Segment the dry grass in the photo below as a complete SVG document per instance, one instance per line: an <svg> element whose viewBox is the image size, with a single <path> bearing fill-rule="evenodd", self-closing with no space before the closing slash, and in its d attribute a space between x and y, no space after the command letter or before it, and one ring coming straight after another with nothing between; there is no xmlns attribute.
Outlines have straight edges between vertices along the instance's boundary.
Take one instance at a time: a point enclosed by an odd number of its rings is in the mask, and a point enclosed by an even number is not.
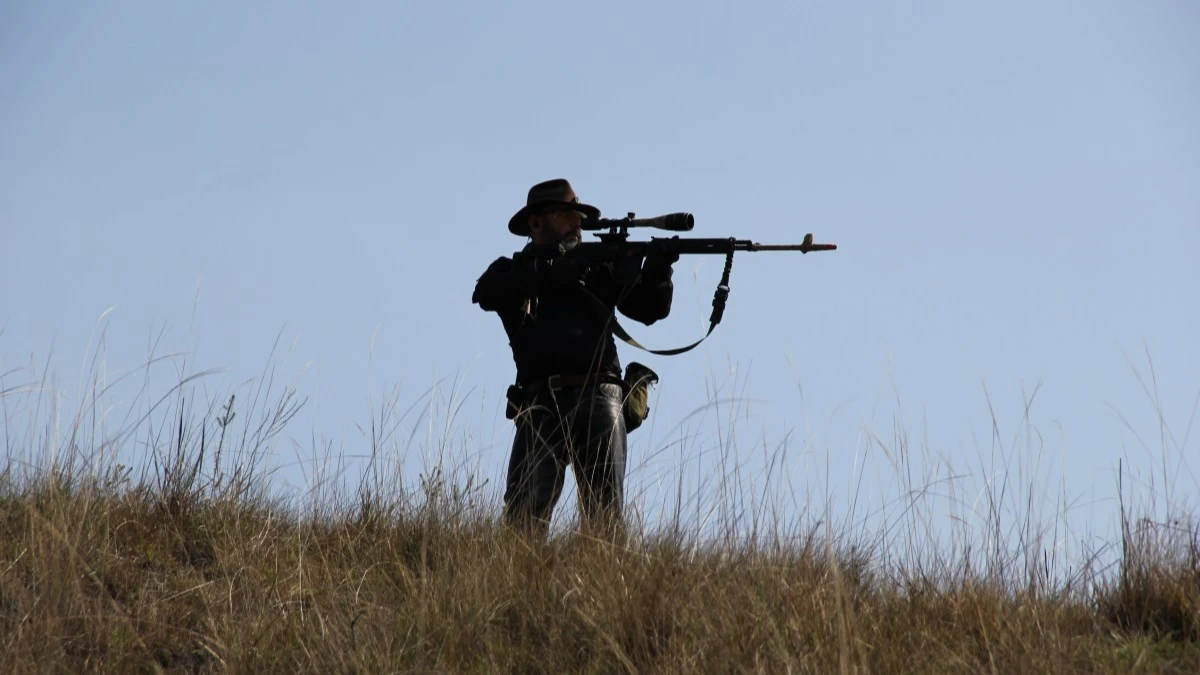
<svg viewBox="0 0 1200 675"><path fill-rule="evenodd" d="M149 424L154 408L126 429L139 428L147 464L138 475L116 463L113 443L131 442L132 435L85 434L87 415L79 415L68 438L40 450L41 461L22 460L12 439L0 483L0 672L513 672L528 673L759 672L763 673L970 672L1200 672L1200 531L1186 518L1163 526L1126 515L1119 567L1113 572L1084 565L1056 582L1030 573L1018 555L996 548L980 567L977 555L897 557L880 539L814 526L774 527L771 537L702 537L679 526L636 528L626 541L600 541L567 531L539 544L513 536L494 522L495 509L465 482L432 472L411 493L369 474L356 491L327 492L316 502L295 506L270 495L263 451L299 405L286 393L268 407L266 387L243 413L246 431L233 440L233 405L191 413L180 397L156 428Z"/></svg>
<svg viewBox="0 0 1200 675"><path fill-rule="evenodd" d="M194 504L174 512L153 491L133 489L121 495L46 482L7 492L0 507L1 671L31 671L434 672L1190 672L1200 669L1200 575L1193 532L1187 560L1129 561L1119 582L1088 597L1066 594L1038 595L974 578L900 579L874 576L869 556L836 548L814 535L787 545L723 547L660 534L621 546L569 535L539 545L511 537L479 514L451 521L422 511L365 517L361 512L299 521L254 500Z"/></svg>

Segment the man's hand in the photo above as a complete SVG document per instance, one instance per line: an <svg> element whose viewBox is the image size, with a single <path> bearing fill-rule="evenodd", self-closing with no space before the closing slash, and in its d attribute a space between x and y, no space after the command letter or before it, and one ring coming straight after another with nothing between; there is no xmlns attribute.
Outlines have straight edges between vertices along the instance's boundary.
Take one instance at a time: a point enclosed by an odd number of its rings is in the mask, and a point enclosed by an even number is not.
<svg viewBox="0 0 1200 675"><path fill-rule="evenodd" d="M676 246L669 245L669 239L667 243L659 242L660 245L650 247L644 261L644 267L655 269L659 269L668 268L681 258Z"/></svg>
<svg viewBox="0 0 1200 675"><path fill-rule="evenodd" d="M654 267L669 267L680 260L680 253L673 251L655 251L647 255L645 264Z"/></svg>

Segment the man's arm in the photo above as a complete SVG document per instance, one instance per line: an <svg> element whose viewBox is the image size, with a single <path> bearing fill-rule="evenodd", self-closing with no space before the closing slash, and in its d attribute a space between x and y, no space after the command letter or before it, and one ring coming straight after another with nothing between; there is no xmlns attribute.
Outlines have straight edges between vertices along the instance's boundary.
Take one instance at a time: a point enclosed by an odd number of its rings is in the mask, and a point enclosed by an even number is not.
<svg viewBox="0 0 1200 675"><path fill-rule="evenodd" d="M501 257L493 261L478 279L472 297L472 302L477 304L485 311L499 312L504 309L517 305L533 291L532 275L525 272L509 257Z"/></svg>
<svg viewBox="0 0 1200 675"><path fill-rule="evenodd" d="M535 258L522 258L519 262L505 256L494 261L477 281L472 300L484 310L498 312L504 309L520 305L528 298L537 295L538 288L559 286L579 280L587 271L586 261L577 259L549 260L539 260Z"/></svg>
<svg viewBox="0 0 1200 675"><path fill-rule="evenodd" d="M668 255L649 255L644 262L639 279L627 291L617 306L621 313L646 325L650 325L669 315L673 299L672 264L678 260L678 253Z"/></svg>

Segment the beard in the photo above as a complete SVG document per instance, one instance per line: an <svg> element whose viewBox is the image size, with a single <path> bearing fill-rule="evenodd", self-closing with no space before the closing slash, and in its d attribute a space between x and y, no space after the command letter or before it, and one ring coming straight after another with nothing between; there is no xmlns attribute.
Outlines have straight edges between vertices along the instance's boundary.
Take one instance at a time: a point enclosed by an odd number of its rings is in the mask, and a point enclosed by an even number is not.
<svg viewBox="0 0 1200 675"><path fill-rule="evenodd" d="M581 242L581 237L579 233L575 232L566 232L559 235L552 245L556 245L565 248L572 248L577 244Z"/></svg>

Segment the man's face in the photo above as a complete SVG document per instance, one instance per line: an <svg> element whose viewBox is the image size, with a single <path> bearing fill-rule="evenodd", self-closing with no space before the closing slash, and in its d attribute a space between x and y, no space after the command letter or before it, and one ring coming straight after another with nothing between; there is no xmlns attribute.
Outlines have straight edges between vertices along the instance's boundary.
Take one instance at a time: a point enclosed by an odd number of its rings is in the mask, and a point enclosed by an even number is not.
<svg viewBox="0 0 1200 675"><path fill-rule="evenodd" d="M583 214L576 211L560 210L537 215L532 217L531 228L532 237L535 244L556 245L563 243L577 243L581 241L582 231Z"/></svg>

